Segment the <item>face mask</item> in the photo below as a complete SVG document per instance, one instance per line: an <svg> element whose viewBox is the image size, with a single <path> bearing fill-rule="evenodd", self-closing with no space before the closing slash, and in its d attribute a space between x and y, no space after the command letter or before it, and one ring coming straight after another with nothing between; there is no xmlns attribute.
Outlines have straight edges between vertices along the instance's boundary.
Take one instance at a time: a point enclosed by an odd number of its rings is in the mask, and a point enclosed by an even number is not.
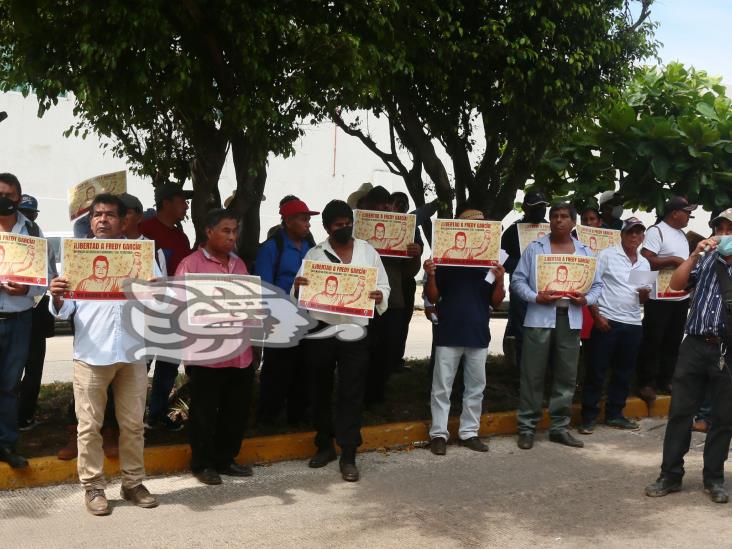
<svg viewBox="0 0 732 549"><path fill-rule="evenodd" d="M624 211L623 206L614 206L612 210L611 214L614 219L620 219L622 216Z"/></svg>
<svg viewBox="0 0 732 549"><path fill-rule="evenodd" d="M330 236L334 239L334 241L340 244L345 244L351 239L353 230L353 226L349 225L338 229L332 232Z"/></svg>
<svg viewBox="0 0 732 549"><path fill-rule="evenodd" d="M5 197L0 197L0 216L8 216L12 215L17 212L17 204L9 198Z"/></svg>
<svg viewBox="0 0 732 549"><path fill-rule="evenodd" d="M724 236L720 237L720 240L717 247L717 251L724 257L728 257L732 255L732 236Z"/></svg>

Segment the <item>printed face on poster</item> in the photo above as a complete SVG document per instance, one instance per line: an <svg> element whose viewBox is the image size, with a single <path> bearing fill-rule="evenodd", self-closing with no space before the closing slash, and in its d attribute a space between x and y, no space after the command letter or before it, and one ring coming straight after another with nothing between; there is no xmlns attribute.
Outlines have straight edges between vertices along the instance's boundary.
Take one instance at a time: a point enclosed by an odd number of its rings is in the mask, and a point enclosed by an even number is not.
<svg viewBox="0 0 732 549"><path fill-rule="evenodd" d="M539 223L535 224L527 223L517 223L517 229L519 241L519 247L522 254L530 242L542 238L550 233L550 223Z"/></svg>
<svg viewBox="0 0 732 549"><path fill-rule="evenodd" d="M690 293L686 291L679 291L671 289L670 283L675 269L662 269L658 271L658 276L656 282L654 298L658 300L677 300L688 295Z"/></svg>
<svg viewBox="0 0 732 549"><path fill-rule="evenodd" d="M308 280L308 284L300 287L298 305L302 308L313 311L325 312L364 318L373 318L375 301L368 297L369 293L376 290L377 276L377 269L373 267L367 267L344 264L318 262L307 260L303 264L303 272L302 276Z"/></svg>
<svg viewBox="0 0 732 549"><path fill-rule="evenodd" d="M567 296L577 293L586 294L589 290L594 280L596 267L596 258L592 257L570 254L541 254L536 256L536 271L537 291L543 291L550 292L556 295Z"/></svg>
<svg viewBox="0 0 732 549"><path fill-rule="evenodd" d="M72 221L88 212L91 204L96 195L104 193L119 194L126 192L126 171L120 171L94 177L84 181L72 187L68 191L69 215Z"/></svg>
<svg viewBox="0 0 732 549"><path fill-rule="evenodd" d="M12 233L0 232L0 282L13 282L26 285L37 285L46 286L48 282L48 265L47 242L44 238L38 238Z"/></svg>
<svg viewBox="0 0 732 549"><path fill-rule="evenodd" d="M578 225L576 228L578 240L590 248L593 253L597 254L601 251L607 248L621 244L621 236L619 230L615 230Z"/></svg>
<svg viewBox="0 0 732 549"><path fill-rule="evenodd" d="M354 210L354 236L359 239L365 240L374 247L381 256L394 257L407 257L407 245L413 242L416 228L416 215L366 210Z"/></svg>
<svg viewBox="0 0 732 549"><path fill-rule="evenodd" d="M480 220L436 219L433 223L432 243L433 249L433 262L437 265L453 266L486 267L497 266L500 262L499 256L501 232L501 223L497 221Z"/></svg>
<svg viewBox="0 0 732 549"><path fill-rule="evenodd" d="M68 278L70 290L64 294L65 298L80 300L126 300L123 284L132 279L151 280L154 276L154 240L102 239L65 239L63 243L63 266L64 276Z"/></svg>

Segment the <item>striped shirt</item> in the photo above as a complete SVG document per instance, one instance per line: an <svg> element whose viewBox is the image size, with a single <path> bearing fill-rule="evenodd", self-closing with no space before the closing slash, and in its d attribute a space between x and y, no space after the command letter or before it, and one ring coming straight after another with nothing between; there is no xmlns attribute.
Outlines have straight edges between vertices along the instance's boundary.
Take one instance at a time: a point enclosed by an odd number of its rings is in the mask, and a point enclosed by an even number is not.
<svg viewBox="0 0 732 549"><path fill-rule="evenodd" d="M714 263L719 262L726 266L727 273L732 277L732 264L727 263L719 253L715 252L701 259L692 270L689 280L689 287L696 287L693 295L689 314L686 325L685 332L690 335L706 335L723 336L725 323L722 298Z"/></svg>

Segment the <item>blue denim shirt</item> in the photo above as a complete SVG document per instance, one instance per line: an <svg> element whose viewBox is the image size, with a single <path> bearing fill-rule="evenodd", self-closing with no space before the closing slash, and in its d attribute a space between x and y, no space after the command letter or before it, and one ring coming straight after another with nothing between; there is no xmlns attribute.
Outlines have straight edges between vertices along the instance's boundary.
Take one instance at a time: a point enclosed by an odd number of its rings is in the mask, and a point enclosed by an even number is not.
<svg viewBox="0 0 732 549"><path fill-rule="evenodd" d="M21 312L32 308L35 304L34 297L41 296L46 292L47 286L30 285L28 293L21 296L12 296L3 291L0 292L0 312L6 313L11 312ZM18 211L16 223L10 233L25 235L29 236L27 225L28 221L26 217ZM50 267L50 259L49 262L49 270L48 277L50 281L52 274ZM44 237L41 231L38 236L43 239Z"/></svg>
<svg viewBox="0 0 732 549"><path fill-rule="evenodd" d="M549 234L548 235L529 244L523 253L511 278L510 289L521 297L528 304L524 327L547 328L555 328L556 316L556 304L545 305L536 303L537 292L536 287L536 256L542 254L552 254ZM571 329L582 329L582 307L569 302L569 323ZM600 297L602 286L599 274L596 270L594 281L586 296L588 305L594 305ZM593 256L591 250L576 239L572 238L575 248L575 253L579 255Z"/></svg>

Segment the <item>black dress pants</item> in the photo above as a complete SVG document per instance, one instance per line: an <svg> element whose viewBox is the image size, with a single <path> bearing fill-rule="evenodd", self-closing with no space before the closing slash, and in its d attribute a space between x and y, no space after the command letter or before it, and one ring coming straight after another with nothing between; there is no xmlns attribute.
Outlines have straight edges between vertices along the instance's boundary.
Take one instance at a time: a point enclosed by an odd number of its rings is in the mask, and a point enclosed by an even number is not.
<svg viewBox="0 0 732 549"><path fill-rule="evenodd" d="M389 378L399 365L404 324L404 309L388 309L383 315L376 314L369 325L369 335L371 347L365 401L367 405L384 401Z"/></svg>
<svg viewBox="0 0 732 549"><path fill-rule="evenodd" d="M294 347L286 348L264 348L262 369L260 375L260 385L258 411L258 422L273 422L278 418L283 408L286 408L287 421L291 425L299 424L306 419L308 403L308 383L307 369L303 343Z"/></svg>
<svg viewBox="0 0 732 549"><path fill-rule="evenodd" d="M199 366L188 366L186 370L190 380L190 398L189 437L192 454L191 467L194 472L207 468L222 468L231 464L239 453L248 417L254 373L254 367L240 368L214 368Z"/></svg>
<svg viewBox="0 0 732 549"><path fill-rule="evenodd" d="M724 481L724 464L728 456L732 432L732 373L728 364L724 369L719 369L720 349L719 344L705 343L704 338L696 336L688 336L681 345L679 352L679 358L673 379L673 390L668 422L664 438L662 474L672 478L680 479L684 473L684 458L690 447L692 422L697 411L704 400L708 386L712 397L711 418L711 428L705 440L703 477L705 486Z"/></svg>
<svg viewBox="0 0 732 549"><path fill-rule="evenodd" d="M657 389L665 390L672 379L688 313L689 299L681 301L671 301L649 300L644 304L643 333L643 340L637 363L637 379L639 387L650 386Z"/></svg>
<svg viewBox="0 0 732 549"><path fill-rule="evenodd" d="M310 394L314 427L316 431L315 444L320 449L328 448L334 439L343 450L353 451L362 444L361 429L363 402L367 371L369 366L369 342L367 337L357 341L342 341L334 337L323 339L309 339L305 341L306 359L309 370ZM335 417L332 402L336 373L337 377Z"/></svg>

